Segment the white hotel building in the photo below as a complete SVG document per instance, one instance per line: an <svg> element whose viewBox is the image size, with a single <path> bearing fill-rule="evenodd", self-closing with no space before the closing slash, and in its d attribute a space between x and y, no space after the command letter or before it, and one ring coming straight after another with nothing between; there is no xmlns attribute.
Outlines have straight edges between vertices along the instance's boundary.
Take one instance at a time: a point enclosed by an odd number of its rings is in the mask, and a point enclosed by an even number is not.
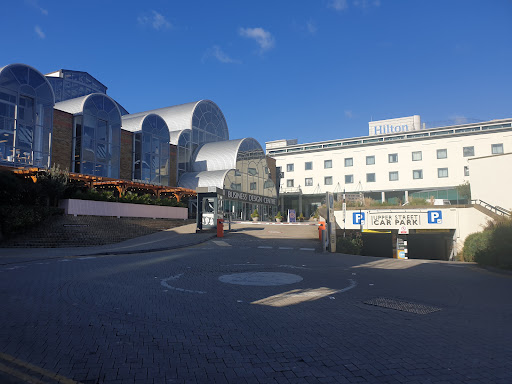
<svg viewBox="0 0 512 384"><path fill-rule="evenodd" d="M457 193L456 187L466 181L478 187L480 195L471 198L485 200L490 204L511 210L512 200L506 192L498 199L492 190L511 191L512 137L512 118L426 129L421 124L419 115L403 118L369 122L369 136L301 144L294 140L279 140L266 143L267 156L275 158L278 178L280 210L295 209L307 217L323 202L326 192L343 193L357 193L381 201L407 202L412 197L432 198L450 200L452 204L467 203ZM492 170L492 176L473 179L471 169L479 166L481 157L486 167L497 168ZM490 155L496 159L487 160Z"/></svg>

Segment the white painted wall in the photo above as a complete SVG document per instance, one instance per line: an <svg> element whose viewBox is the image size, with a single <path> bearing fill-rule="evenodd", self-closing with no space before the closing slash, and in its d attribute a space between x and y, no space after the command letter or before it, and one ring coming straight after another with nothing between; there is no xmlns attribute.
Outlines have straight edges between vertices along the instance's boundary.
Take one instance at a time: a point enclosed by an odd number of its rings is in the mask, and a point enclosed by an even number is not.
<svg viewBox="0 0 512 384"><path fill-rule="evenodd" d="M285 176L281 179L281 190L287 191L287 180L294 180L294 188L301 187L303 194L347 191L352 192L361 191L365 192L372 191L415 190L441 188L450 188L471 180L473 172L470 168L470 176L464 176L464 166L470 166L469 157L463 157L463 147L474 146L475 152L475 157L487 156L491 155L491 145L502 143L506 152L512 150L512 133L508 131L496 131L491 133L449 137L440 136L426 140L418 140L403 142L382 142L377 144L352 147L338 147L307 152L286 153L272 156L276 159L276 166L280 167ZM447 149L447 159L437 159L437 149ZM422 161L412 161L412 151L422 151ZM438 178L438 168L448 168L448 178ZM398 171L399 177L398 181L389 181L389 173L393 171ZM398 153L398 163L389 163L388 154ZM413 179L413 170L423 170L423 179ZM366 182L366 173L376 173L376 182ZM375 156L375 165L366 165L366 156ZM354 183L345 185L345 175L353 175ZM345 167L344 158L353 158L353 167ZM324 185L325 176L333 176L333 185ZM332 160L332 168L324 169L324 160ZM313 161L313 169L305 171L305 162ZM313 178L313 186L305 186L305 178ZM294 172L288 172L286 164L294 164ZM500 176L504 176L502 167Z"/></svg>
<svg viewBox="0 0 512 384"><path fill-rule="evenodd" d="M455 229L456 247L460 252L467 236L472 233L481 232L490 219L490 217L472 207L464 208L443 208L434 206L430 209L421 208L415 209L381 209L361 210L365 215L365 222L362 227L363 229L380 230L399 229L402 223L397 223L395 219L412 220L410 225L405 224L409 230L414 229L427 229L431 230L442 229ZM356 223L354 219L354 214L359 214L359 210L347 210L346 214L345 229L360 229L361 225ZM428 211L442 211L442 221L434 223L428 223ZM335 211L335 220L339 228L344 228L343 219L343 211ZM371 218L376 219L379 217L391 217L391 226L381 221L376 222ZM418 223L411 223L414 219L418 220Z"/></svg>
<svg viewBox="0 0 512 384"><path fill-rule="evenodd" d="M137 204L109 202L73 199L67 199L60 202L60 207L65 210L65 214L76 215L104 216L123 217L165 218L166 219L188 219L188 209L181 207L172 207Z"/></svg>
<svg viewBox="0 0 512 384"><path fill-rule="evenodd" d="M472 199L480 199L492 205L501 207L512 211L512 152L501 155L497 155L470 159L469 163L471 175L471 191ZM507 146L503 148L510 151L512 148Z"/></svg>

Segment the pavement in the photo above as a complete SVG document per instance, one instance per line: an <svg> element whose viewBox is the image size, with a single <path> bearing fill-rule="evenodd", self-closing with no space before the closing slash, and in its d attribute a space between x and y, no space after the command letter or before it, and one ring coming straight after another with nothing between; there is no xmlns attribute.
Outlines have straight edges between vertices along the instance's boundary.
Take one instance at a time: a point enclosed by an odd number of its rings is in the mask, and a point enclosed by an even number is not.
<svg viewBox="0 0 512 384"><path fill-rule="evenodd" d="M508 384L512 382L512 302L508 293L512 291L512 276L493 273L466 263L425 260L402 260L321 252L316 226L238 224L223 238L212 238L213 234L195 234L185 227L182 234L170 233L92 250L84 257L82 248L55 255L60 249L43 250L47 259L28 261L26 253L33 250L8 250L19 254L1 256L18 258L19 262L0 266L0 383L142 383L431 383ZM192 246L162 250L164 246L186 245L191 238L196 242Z"/></svg>

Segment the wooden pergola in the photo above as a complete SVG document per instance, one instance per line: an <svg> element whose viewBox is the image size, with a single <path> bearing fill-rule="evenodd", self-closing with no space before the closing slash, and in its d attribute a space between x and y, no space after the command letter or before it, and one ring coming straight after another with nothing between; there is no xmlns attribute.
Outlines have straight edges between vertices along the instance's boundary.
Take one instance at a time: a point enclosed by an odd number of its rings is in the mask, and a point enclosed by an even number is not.
<svg viewBox="0 0 512 384"><path fill-rule="evenodd" d="M186 188L165 186L139 182L89 175L68 172L67 176L69 180L80 181L90 188L94 188L98 187L105 188L112 187L122 194L131 189L138 192L151 192L159 199L162 194L171 194L176 198L179 203L184 196L196 196L196 191ZM35 182L37 182L37 174L46 171L45 169L33 168L19 168L15 169L8 167L1 167L10 170L17 174L23 175L30 178Z"/></svg>

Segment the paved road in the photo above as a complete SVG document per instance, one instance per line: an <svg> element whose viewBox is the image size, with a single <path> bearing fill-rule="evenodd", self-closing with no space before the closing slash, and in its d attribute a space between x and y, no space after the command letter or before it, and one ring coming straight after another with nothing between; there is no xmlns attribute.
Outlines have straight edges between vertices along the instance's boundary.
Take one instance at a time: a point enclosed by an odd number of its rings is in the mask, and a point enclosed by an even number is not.
<svg viewBox="0 0 512 384"><path fill-rule="evenodd" d="M412 260L399 260L320 253L315 228L275 226L251 226L190 248L138 254L59 258L0 266L0 382L91 383L367 383L512 383L512 278L458 263Z"/></svg>

